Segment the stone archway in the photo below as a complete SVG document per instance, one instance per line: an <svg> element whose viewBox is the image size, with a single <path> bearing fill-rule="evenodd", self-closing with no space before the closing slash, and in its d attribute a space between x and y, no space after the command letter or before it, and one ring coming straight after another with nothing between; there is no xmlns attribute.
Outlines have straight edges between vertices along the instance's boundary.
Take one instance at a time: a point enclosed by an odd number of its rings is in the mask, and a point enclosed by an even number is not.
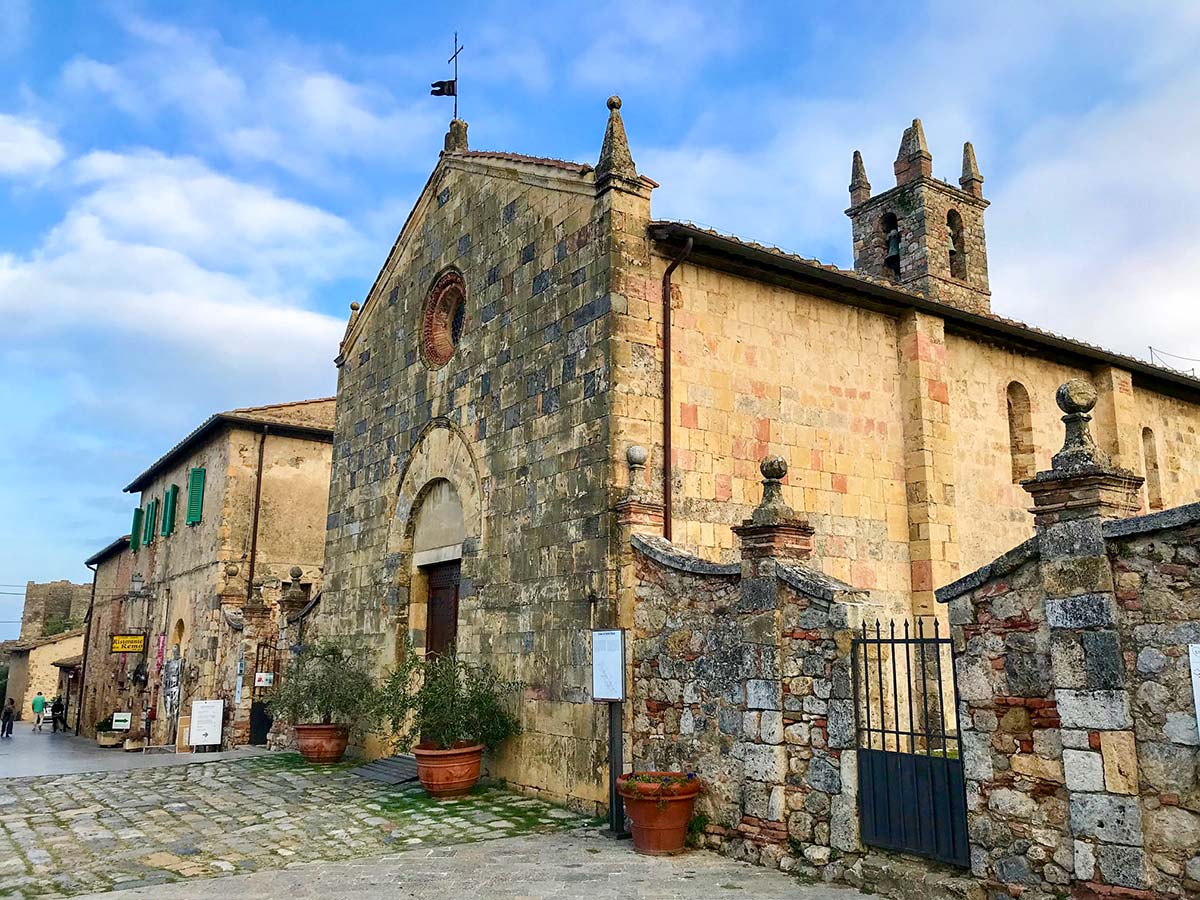
<svg viewBox="0 0 1200 900"><path fill-rule="evenodd" d="M481 483L476 460L461 430L447 419L435 419L424 429L400 478L396 507L390 520L387 547L399 596L408 596L397 632L394 656L398 661L407 639L419 653L426 652L430 605L430 575L445 576L453 569L455 592L454 622L461 620L457 591L458 581L474 575L475 561L484 537Z"/></svg>

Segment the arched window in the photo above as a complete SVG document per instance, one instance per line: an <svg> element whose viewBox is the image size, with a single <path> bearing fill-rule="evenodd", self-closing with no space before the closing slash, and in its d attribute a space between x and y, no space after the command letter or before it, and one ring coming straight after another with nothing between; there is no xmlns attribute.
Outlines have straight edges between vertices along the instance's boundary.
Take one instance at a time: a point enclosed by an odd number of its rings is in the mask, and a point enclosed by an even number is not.
<svg viewBox="0 0 1200 900"><path fill-rule="evenodd" d="M953 278L964 280L967 278L967 258L962 217L956 210L952 209L947 214L947 230L949 245L948 252L950 273Z"/></svg>
<svg viewBox="0 0 1200 900"><path fill-rule="evenodd" d="M1036 471L1035 449L1033 439L1031 409L1029 394L1023 385L1015 381L1009 384L1007 390L1007 410L1011 463L1012 483L1018 483L1035 475Z"/></svg>
<svg viewBox="0 0 1200 900"><path fill-rule="evenodd" d="M1148 507L1153 510L1159 510L1164 508L1159 467L1157 456L1155 436L1153 432L1149 427L1144 427L1142 433L1142 439L1145 473L1145 482L1147 493Z"/></svg>
<svg viewBox="0 0 1200 900"><path fill-rule="evenodd" d="M884 259L885 267L891 276L898 279L900 275L900 236L897 217L892 213L885 213L880 220L880 234L884 251Z"/></svg>

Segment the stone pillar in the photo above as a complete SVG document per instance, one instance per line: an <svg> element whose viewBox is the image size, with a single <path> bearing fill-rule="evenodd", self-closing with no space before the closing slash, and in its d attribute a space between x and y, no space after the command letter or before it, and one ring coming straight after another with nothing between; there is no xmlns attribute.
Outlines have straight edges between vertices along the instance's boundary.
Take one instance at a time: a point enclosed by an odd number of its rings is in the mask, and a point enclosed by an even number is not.
<svg viewBox="0 0 1200 900"><path fill-rule="evenodd" d="M911 568L912 614L918 617L935 615L934 589L956 579L959 565L954 490L954 442L950 420L949 391L943 319L912 310L900 319L898 337L901 367L901 395L904 435L905 473Z"/></svg>
<svg viewBox="0 0 1200 900"><path fill-rule="evenodd" d="M1103 519L1136 513L1141 478L1114 465L1090 436L1088 414L1097 403L1097 392L1091 383L1077 378L1061 386L1056 397L1066 426L1066 439L1051 468L1023 484L1033 498L1051 656L1050 674L1061 728L1063 769L1068 796L1075 878L1100 894L1113 886L1142 890L1148 886L1138 791L1137 761L1130 701L1118 631L1113 578L1102 531Z"/></svg>

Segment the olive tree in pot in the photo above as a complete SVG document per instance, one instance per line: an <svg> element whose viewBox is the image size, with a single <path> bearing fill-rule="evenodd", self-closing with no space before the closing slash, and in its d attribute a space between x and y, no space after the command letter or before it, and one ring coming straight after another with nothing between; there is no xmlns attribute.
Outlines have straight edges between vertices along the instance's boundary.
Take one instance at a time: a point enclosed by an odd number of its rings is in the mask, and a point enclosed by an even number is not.
<svg viewBox="0 0 1200 900"><path fill-rule="evenodd" d="M345 752L352 727L370 728L377 699L377 687L363 654L357 654L342 644L326 641L302 647L285 668L280 684L271 694L268 703L273 714L295 727L299 752L305 760L318 764L332 764L340 761Z"/></svg>
<svg viewBox="0 0 1200 900"><path fill-rule="evenodd" d="M466 794L479 780L483 750L493 750L520 731L518 719L506 706L506 698L521 688L518 682L502 682L491 666L467 664L452 653L427 658L419 656L409 647L402 665L392 671L381 686L379 710L399 752L411 751L416 758L420 782L432 797L452 797Z"/></svg>

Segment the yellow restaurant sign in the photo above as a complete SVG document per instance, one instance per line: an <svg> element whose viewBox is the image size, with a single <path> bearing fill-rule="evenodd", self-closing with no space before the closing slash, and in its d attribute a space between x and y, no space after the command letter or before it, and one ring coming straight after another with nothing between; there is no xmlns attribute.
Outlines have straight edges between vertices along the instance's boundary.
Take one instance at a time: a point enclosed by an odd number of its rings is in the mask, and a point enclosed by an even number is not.
<svg viewBox="0 0 1200 900"><path fill-rule="evenodd" d="M111 636L111 653L144 653L146 649L146 634L116 634Z"/></svg>

